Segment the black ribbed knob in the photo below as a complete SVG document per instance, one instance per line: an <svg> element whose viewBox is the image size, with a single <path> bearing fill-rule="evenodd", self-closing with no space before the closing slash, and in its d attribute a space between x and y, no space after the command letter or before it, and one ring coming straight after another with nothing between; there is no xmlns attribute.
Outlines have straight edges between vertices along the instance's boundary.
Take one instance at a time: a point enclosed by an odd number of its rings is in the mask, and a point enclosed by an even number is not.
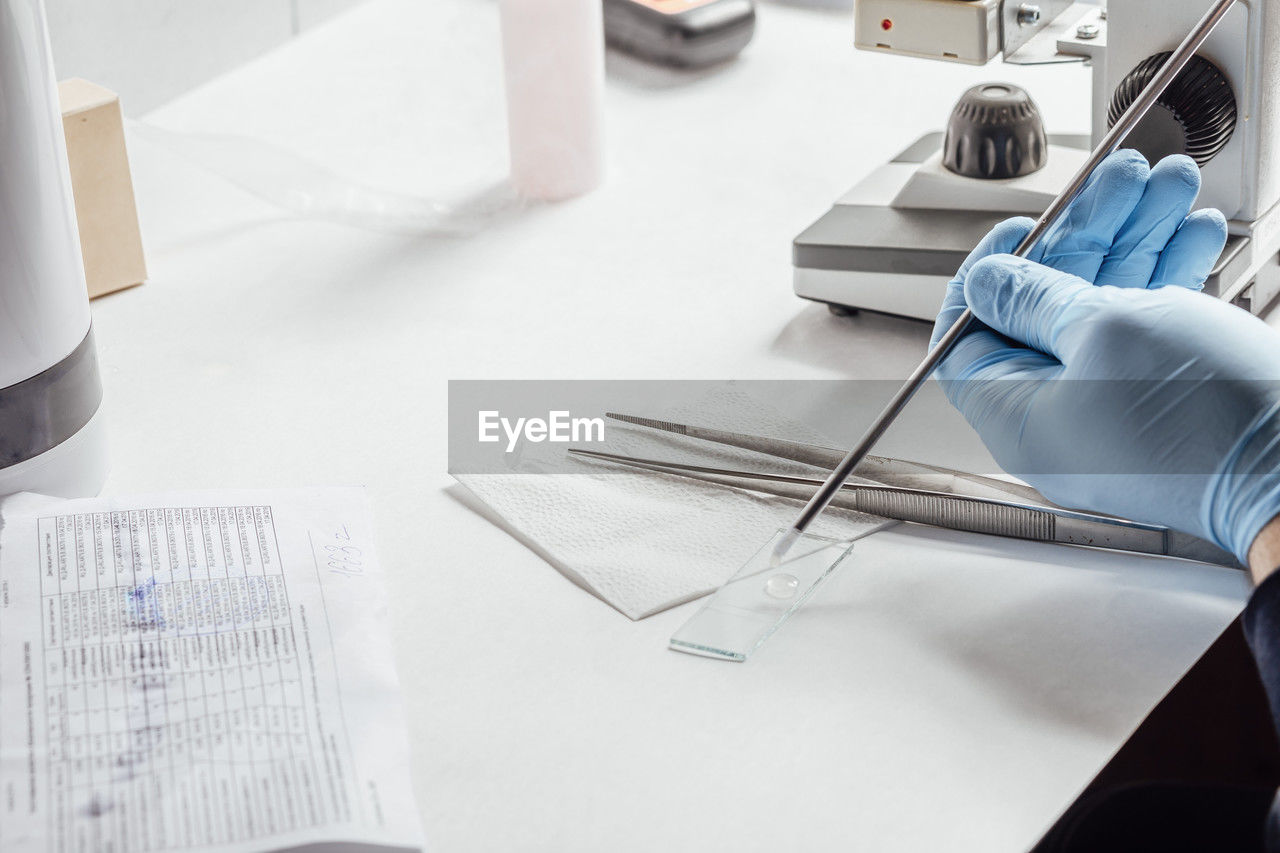
<svg viewBox="0 0 1280 853"><path fill-rule="evenodd" d="M985 83L967 90L952 110L945 137L943 163L950 171L964 176L982 179L1005 179L1030 174L1042 168L1047 159L1047 143L1041 117L1035 104L1025 90L1010 83Z"/></svg>
<svg viewBox="0 0 1280 853"><path fill-rule="evenodd" d="M1201 167L1209 162L1229 141L1237 122L1237 108L1233 90L1225 75L1210 61L1196 54L1130 133L1123 144L1140 152L1153 164L1163 157L1174 154L1187 154ZM1161 68L1171 54L1166 52L1150 56L1138 64L1117 86L1108 110L1108 125L1112 126Z"/></svg>

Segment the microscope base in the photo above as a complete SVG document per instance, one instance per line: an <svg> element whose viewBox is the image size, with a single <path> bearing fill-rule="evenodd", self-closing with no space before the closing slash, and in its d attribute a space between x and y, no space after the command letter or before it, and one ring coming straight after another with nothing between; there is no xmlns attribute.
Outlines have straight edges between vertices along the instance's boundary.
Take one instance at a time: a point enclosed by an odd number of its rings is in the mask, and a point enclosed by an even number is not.
<svg viewBox="0 0 1280 853"><path fill-rule="evenodd" d="M994 225L1009 217L1028 213L973 210L892 207L892 202L912 171L931 157L941 147L941 132L925 135L839 199L830 210L796 237L793 243L793 287L799 297L828 304L838 310L862 309L932 321L942 300L946 285L969 252ZM1280 262L1274 258L1252 271L1251 236L1232 233L1205 286L1205 292L1237 303L1259 314L1280 295ZM1084 135L1049 135L1050 144L1087 149L1090 140Z"/></svg>

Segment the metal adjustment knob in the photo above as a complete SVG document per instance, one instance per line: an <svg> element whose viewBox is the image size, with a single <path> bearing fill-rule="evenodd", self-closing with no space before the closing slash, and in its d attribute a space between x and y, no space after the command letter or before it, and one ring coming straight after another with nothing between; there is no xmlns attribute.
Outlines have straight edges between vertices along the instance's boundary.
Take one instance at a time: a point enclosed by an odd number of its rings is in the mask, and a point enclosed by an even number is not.
<svg viewBox="0 0 1280 853"><path fill-rule="evenodd" d="M948 170L964 176L982 179L1006 179L1030 174L1043 167L1047 158L1047 143L1042 120L1037 107L1025 90L1010 83L986 83L974 87L965 92L952 110L945 137L943 163Z"/></svg>
<svg viewBox="0 0 1280 853"><path fill-rule="evenodd" d="M1124 145L1142 153L1151 164L1171 154L1187 154L1200 166L1207 164L1229 141L1237 122L1237 104L1231 84L1215 64L1199 55L1195 55L1129 135ZM1139 63L1117 86L1108 111L1109 126L1114 124L1171 55L1166 52L1151 56Z"/></svg>

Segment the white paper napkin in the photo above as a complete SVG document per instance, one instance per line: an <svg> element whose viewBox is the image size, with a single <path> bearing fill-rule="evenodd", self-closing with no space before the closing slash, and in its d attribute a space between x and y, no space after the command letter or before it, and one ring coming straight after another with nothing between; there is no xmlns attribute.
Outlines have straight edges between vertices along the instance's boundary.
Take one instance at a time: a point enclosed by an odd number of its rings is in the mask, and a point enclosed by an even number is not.
<svg viewBox="0 0 1280 853"><path fill-rule="evenodd" d="M793 523L801 503L665 474L626 470L614 465L566 456L565 445L526 445L511 474L462 474L455 477L505 521L510 532L536 549L562 573L632 619L640 619L715 590L778 530ZM825 471L756 453L610 421L606 428L606 442L588 445L592 449L666 461L699 462L732 469L774 472L822 478ZM626 412L698 425L833 446L828 440L741 391L729 388L703 397L698 403L674 405L666 411ZM875 517L831 508L809 529L812 533L835 537L854 535Z"/></svg>

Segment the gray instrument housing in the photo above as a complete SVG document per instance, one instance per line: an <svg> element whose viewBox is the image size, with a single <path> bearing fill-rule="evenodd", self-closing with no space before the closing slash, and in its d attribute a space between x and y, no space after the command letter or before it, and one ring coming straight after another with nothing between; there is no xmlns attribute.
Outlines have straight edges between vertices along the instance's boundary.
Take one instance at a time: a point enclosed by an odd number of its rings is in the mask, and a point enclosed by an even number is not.
<svg viewBox="0 0 1280 853"><path fill-rule="evenodd" d="M860 308L887 313L899 313L851 292L849 301L827 298L808 286L810 273L855 273L937 277L939 292L984 235L999 222L1019 213L999 212L896 208L886 205L837 204L793 239L792 257L797 295L834 306L836 310ZM1222 293L1223 282L1237 282L1245 272L1249 236L1231 235L1205 286L1205 293L1226 298L1236 298L1239 293ZM889 161L902 164L921 164L942 147L943 133L937 132L924 135ZM1087 135L1049 134L1049 143L1088 150L1091 141ZM924 319L933 319L918 312L906 315ZM904 281L903 287L917 286Z"/></svg>
<svg viewBox="0 0 1280 853"><path fill-rule="evenodd" d="M737 55L751 41L755 26L755 0L718 0L673 14L664 13L631 0L603 0L605 35L609 45L647 60L677 67L697 68L723 62Z"/></svg>

